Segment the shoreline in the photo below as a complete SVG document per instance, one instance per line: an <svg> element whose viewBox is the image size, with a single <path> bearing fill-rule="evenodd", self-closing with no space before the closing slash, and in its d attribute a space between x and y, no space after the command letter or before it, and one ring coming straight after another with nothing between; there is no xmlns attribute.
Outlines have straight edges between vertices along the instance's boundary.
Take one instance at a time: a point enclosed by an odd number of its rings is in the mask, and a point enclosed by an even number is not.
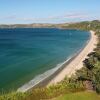
<svg viewBox="0 0 100 100"><path fill-rule="evenodd" d="M68 63L60 73L59 71L59 74L54 77L48 84L49 85L55 84L61 81L66 77L64 76L71 77L71 75L75 74L76 70L78 70L82 68L83 66L83 62L88 56L87 55L92 52L93 52L93 49L96 48L97 40L97 36L96 36L94 31L90 30L90 32L91 36L89 41L86 45L79 53L80 54L78 54L73 58L72 59L69 64Z"/></svg>
<svg viewBox="0 0 100 100"><path fill-rule="evenodd" d="M97 46L94 44L97 44L97 38L94 31L90 31L90 38L87 42L83 48L82 48L77 52L70 58L65 61L61 66L62 67L60 67L54 72L50 75L39 81L35 84L32 84L35 82L32 80L27 84L26 84L19 88L18 89L17 91L20 92L24 92L29 91L35 88L43 87L58 83L59 82L65 78L65 76L69 77L77 71L75 70L77 70L83 67L83 60L85 60L85 59L89 53L93 51L93 49Z"/></svg>

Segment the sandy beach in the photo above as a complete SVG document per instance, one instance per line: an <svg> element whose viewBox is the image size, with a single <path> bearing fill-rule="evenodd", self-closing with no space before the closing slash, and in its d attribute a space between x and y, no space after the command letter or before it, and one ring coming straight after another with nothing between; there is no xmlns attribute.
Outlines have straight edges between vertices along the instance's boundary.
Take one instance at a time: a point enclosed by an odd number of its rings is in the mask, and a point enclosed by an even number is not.
<svg viewBox="0 0 100 100"><path fill-rule="evenodd" d="M25 92L34 88L41 87L43 87L58 83L59 82L65 78L65 76L70 77L71 77L72 74L75 74L76 70L81 69L83 66L83 62L89 53L93 51L93 50L96 46L97 42L97 36L96 36L94 31L91 30L90 33L92 34L90 34L91 36L85 47L75 54L72 58L67 61L64 62L62 67L58 69L58 70L48 77L48 76L34 84L34 80L29 81L29 83L27 83L18 89L17 91L24 92Z"/></svg>
<svg viewBox="0 0 100 100"><path fill-rule="evenodd" d="M70 77L71 77L72 74L75 74L76 70L81 69L83 66L83 62L89 53L93 51L93 50L96 46L97 42L97 36L96 36L94 31L91 30L90 33L91 33L91 37L89 41L85 47L72 61L67 65L65 67L60 73L59 71L59 74L52 79L49 83L48 85L55 84L58 82L59 82L65 78L65 76Z"/></svg>

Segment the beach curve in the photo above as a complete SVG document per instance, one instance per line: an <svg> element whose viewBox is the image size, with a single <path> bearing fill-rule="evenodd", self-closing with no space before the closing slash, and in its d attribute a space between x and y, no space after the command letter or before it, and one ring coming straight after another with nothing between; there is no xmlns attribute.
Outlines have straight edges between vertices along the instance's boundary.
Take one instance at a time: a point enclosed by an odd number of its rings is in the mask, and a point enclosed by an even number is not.
<svg viewBox="0 0 100 100"><path fill-rule="evenodd" d="M87 57L88 54L94 50L95 47L96 49L97 40L97 36L96 36L94 31L90 30L91 36L90 40L89 41L82 51L67 65L65 67L61 72L58 72L60 73L56 76L50 81L48 85L50 85L55 84L59 82L65 78L65 76L70 77L71 77L71 75L75 74L76 70L78 70L82 68L83 66L83 62Z"/></svg>
<svg viewBox="0 0 100 100"><path fill-rule="evenodd" d="M59 82L65 78L66 76L68 77L72 77L70 76L76 72L76 70L77 70L82 68L83 66L83 62L89 53L93 51L93 50L96 46L97 42L97 35L96 37L95 32L91 30L90 32L90 36L91 35L89 40L85 46L80 51L76 52L76 54L72 57L71 57L63 62L63 63L59 65L61 66L58 66L42 74L41 74L35 78L30 81L19 88L18 89L17 91L20 92L25 92L29 90L32 90L34 88L47 86L58 83ZM50 75L46 75L49 73L50 73ZM42 79L40 78L43 77Z"/></svg>

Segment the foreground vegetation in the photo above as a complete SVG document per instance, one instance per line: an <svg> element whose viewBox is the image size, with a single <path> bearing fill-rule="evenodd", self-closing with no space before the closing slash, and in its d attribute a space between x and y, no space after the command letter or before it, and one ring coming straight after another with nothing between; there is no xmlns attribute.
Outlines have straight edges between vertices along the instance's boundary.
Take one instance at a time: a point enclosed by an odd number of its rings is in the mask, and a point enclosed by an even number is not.
<svg viewBox="0 0 100 100"><path fill-rule="evenodd" d="M96 94L100 94L100 22L98 21L93 21L91 22L85 22L72 24L66 25L66 24L59 26L62 28L86 30L92 30L96 32L96 35L98 35L98 41L97 48L95 48L93 52L88 55L89 57L89 58L84 60L84 67L76 72L76 75L72 76L71 78L67 78L67 77L61 82L56 85L55 85L48 87L35 89L25 93L20 93L12 92L7 94L3 93L1 93L0 100L40 100L49 99L58 97L58 98L53 100L66 100L68 97L68 100L78 100L78 98L82 99L83 100L100 100L99 95ZM94 91L97 93L91 92L93 93L89 93L87 92L81 93L81 91L85 91L88 90ZM61 95L63 96L59 97L57 96ZM74 98L74 99L72 98L73 96ZM76 95L77 93L77 97Z"/></svg>
<svg viewBox="0 0 100 100"><path fill-rule="evenodd" d="M48 87L35 89L31 91L29 91L25 93L20 93L12 92L7 94L3 93L2 94L0 97L0 100L33 100L34 97L34 100L39 100L50 99L58 96L62 94L73 93L83 91L85 91L85 89L82 83L78 83L76 84L65 80L60 83L56 85L53 85Z"/></svg>
<svg viewBox="0 0 100 100"><path fill-rule="evenodd" d="M84 63L84 67L80 70L76 72L76 81L88 82L88 84L90 84L93 89L94 90L98 93L100 93L100 21L94 20L96 21L88 22L84 22L75 24L71 24L71 25L67 27L78 29L85 30L92 30L96 32L95 34L98 36L98 42L97 46L94 50L94 51L89 54L88 55L89 58L84 60L83 63Z"/></svg>

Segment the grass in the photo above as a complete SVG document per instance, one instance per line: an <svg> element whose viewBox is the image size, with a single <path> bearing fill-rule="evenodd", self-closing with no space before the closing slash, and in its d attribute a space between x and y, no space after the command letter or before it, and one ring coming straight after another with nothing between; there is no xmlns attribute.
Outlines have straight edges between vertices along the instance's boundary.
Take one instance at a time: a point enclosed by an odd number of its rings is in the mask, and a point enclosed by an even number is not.
<svg viewBox="0 0 100 100"><path fill-rule="evenodd" d="M34 97L34 100L44 100L45 98L45 100L49 99L49 100L53 98L58 97L60 95L67 94L68 93L69 94L70 93L82 91L85 91L85 89L81 83L77 84L73 82L74 83L70 83L68 82L67 84L67 81L62 81L61 83L47 87L43 88L39 88L29 91L25 93L18 93L13 91L8 93L1 93L0 96L0 100L33 100Z"/></svg>
<svg viewBox="0 0 100 100"><path fill-rule="evenodd" d="M100 100L100 95L99 95L94 92L78 92L76 93L72 93L60 96L54 99L51 100Z"/></svg>
<svg viewBox="0 0 100 100"><path fill-rule="evenodd" d="M0 100L24 100L24 99L26 96L26 94L22 93L13 92L13 91L7 94L5 93L0 94Z"/></svg>

